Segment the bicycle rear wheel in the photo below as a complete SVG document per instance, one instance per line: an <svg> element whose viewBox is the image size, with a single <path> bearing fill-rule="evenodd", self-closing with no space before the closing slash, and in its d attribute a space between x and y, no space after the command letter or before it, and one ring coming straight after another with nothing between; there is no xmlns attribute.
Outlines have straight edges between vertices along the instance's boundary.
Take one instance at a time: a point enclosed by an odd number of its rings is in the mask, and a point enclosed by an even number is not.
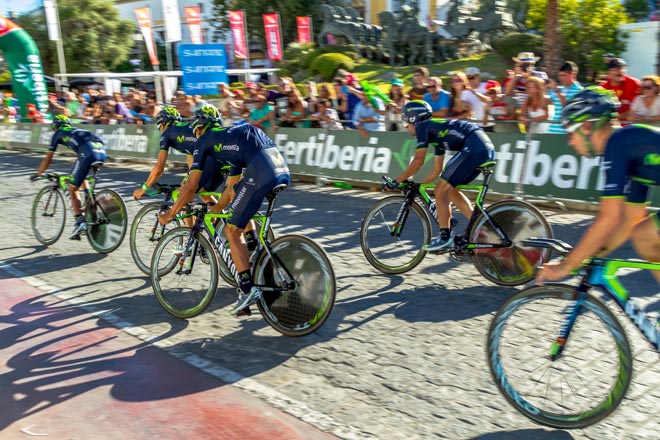
<svg viewBox="0 0 660 440"><path fill-rule="evenodd" d="M131 255L139 270L148 275L150 272L150 265L154 249L165 233L175 227L181 226L181 221L175 220L167 225L160 225L156 217L162 212L166 212L170 207L163 207L163 203L157 202L148 204L141 208L134 218L131 226L129 240Z"/></svg>
<svg viewBox="0 0 660 440"><path fill-rule="evenodd" d="M60 237L64 230L66 218L66 207L64 198L61 191L51 186L46 186L39 191L34 200L31 213L31 227L36 239L41 243L45 245L50 245L56 242Z"/></svg>
<svg viewBox="0 0 660 440"><path fill-rule="evenodd" d="M406 199L402 196L390 196L379 201L368 211L362 222L360 230L360 244L365 257L373 267L384 273L391 274L399 274L409 271L417 266L423 259L427 252L422 247L430 242L432 233L431 220L428 213L417 203L412 204L404 224L398 236L392 234L395 222Z"/></svg>
<svg viewBox="0 0 660 440"><path fill-rule="evenodd" d="M277 271L277 266L281 266L291 277L295 284L294 289L277 292L262 290L262 299L256 303L261 313L270 326L286 336L303 336L316 331L329 317L333 309L336 295L336 280L330 260L324 250L309 238L298 235L286 235L275 240L270 246L273 259L265 251L260 255L254 270L255 286L280 287L282 283Z"/></svg>
<svg viewBox="0 0 660 440"><path fill-rule="evenodd" d="M90 244L95 251L102 253L108 253L113 251L119 247L125 235L127 228L127 209L120 195L111 190L103 190L95 194L95 200L85 214L88 225L87 237Z"/></svg>
<svg viewBox="0 0 660 440"><path fill-rule="evenodd" d="M203 312L214 298L218 282L217 257L210 242L201 234L191 234L190 228L184 227L177 227L166 233L159 241L154 251L150 269L150 278L157 301L169 314L179 319L191 318ZM204 263L200 257L202 250L206 253L209 263ZM189 252L185 253L186 248Z"/></svg>
<svg viewBox="0 0 660 440"><path fill-rule="evenodd" d="M568 313L575 304L579 294L574 287L566 285L545 285L524 290L506 301L492 320L487 339L487 354L490 371L499 390L517 410L537 423L561 429L581 428L596 423L614 411L626 394L632 375L632 357L630 345L622 326L605 304L596 297L586 294L578 315L561 356L551 356L551 348Z"/></svg>
<svg viewBox="0 0 660 440"><path fill-rule="evenodd" d="M498 285L511 286L522 285L533 279L537 267L550 259L551 250L533 247L525 247L520 244L522 240L534 237L541 238L553 238L552 228L539 210L527 202L515 200L504 200L489 206L486 210L497 224L512 242L512 246L508 248L486 249L475 249L472 258L472 262L480 273L488 280ZM471 243L500 243L501 241L494 228L482 213L473 225L469 235Z"/></svg>

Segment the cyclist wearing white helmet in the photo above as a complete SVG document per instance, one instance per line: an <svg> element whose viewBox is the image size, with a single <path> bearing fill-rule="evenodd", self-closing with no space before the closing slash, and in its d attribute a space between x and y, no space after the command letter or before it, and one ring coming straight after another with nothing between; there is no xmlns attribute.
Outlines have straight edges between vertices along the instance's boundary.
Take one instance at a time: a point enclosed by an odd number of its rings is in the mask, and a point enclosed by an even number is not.
<svg viewBox="0 0 660 440"><path fill-rule="evenodd" d="M648 261L660 262L660 220L657 213L646 216L646 204L649 186L660 186L660 130L646 125L631 125L621 128L615 127L619 102L612 92L597 86L587 88L575 95L562 109L562 123L569 135L569 143L580 156L602 156L601 168L605 173L605 182L598 215L575 248L562 261L547 263L539 271L536 278L537 284L563 278L582 265L583 261L594 256L603 256L617 248L631 237L637 253ZM653 270L654 275L660 282L660 274Z"/></svg>

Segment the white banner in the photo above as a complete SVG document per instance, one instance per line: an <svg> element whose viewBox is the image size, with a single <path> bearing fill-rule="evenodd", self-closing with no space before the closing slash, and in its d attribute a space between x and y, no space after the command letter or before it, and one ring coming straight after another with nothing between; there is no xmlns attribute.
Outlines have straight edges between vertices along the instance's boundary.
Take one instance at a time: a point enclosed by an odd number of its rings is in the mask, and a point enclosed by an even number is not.
<svg viewBox="0 0 660 440"><path fill-rule="evenodd" d="M59 41L60 39L59 27L58 22L56 9L56 5L54 0L45 0L43 1L47 23L48 34L51 41Z"/></svg>
<svg viewBox="0 0 660 440"><path fill-rule="evenodd" d="M166 38L166 42L176 42L182 40L181 23L178 4L178 0L162 0L162 4L165 23Z"/></svg>

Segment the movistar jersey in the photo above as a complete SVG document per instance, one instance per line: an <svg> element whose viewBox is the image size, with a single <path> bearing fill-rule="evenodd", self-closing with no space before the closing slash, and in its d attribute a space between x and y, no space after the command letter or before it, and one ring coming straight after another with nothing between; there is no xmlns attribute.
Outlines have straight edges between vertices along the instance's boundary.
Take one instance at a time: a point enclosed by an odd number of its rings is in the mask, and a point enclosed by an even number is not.
<svg viewBox="0 0 660 440"><path fill-rule="evenodd" d="M99 137L87 130L64 126L58 129L52 136L50 145L48 150L52 152L56 151L58 145L64 145L78 155L92 156L95 150L105 152L105 146L103 142Z"/></svg>
<svg viewBox="0 0 660 440"><path fill-rule="evenodd" d="M172 123L161 135L160 140L160 150L168 152L170 147L184 154L193 154L195 149L196 140L197 140L189 124L184 122Z"/></svg>
<svg viewBox="0 0 660 440"><path fill-rule="evenodd" d="M605 174L606 179L603 193L603 197L627 197L629 202L636 203L642 203L646 201L648 186L655 186L660 185L660 130L651 126L639 125L630 125L614 131L607 143L601 167Z"/></svg>
<svg viewBox="0 0 660 440"><path fill-rule="evenodd" d="M288 174L289 170L273 141L268 137L264 131L250 124L243 124L225 128L213 128L202 135L197 141L196 149L191 170L202 170L207 157L212 157L220 163L222 167L230 166L229 176L236 176L241 174L243 170L251 165L265 174L270 175Z"/></svg>
<svg viewBox="0 0 660 440"><path fill-rule="evenodd" d="M453 151L458 151L462 150L465 144L465 139L473 132L481 128L468 121L453 119L441 119L431 118L416 125L417 148L424 148L433 147L435 151L435 155L444 155L446 150Z"/></svg>

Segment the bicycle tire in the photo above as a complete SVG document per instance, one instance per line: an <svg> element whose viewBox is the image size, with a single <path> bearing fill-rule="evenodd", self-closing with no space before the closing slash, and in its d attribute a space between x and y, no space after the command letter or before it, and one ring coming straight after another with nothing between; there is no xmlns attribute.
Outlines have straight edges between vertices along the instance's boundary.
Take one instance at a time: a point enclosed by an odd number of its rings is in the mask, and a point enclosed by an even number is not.
<svg viewBox="0 0 660 440"><path fill-rule="evenodd" d="M35 197L31 212L31 228L36 239L42 244L47 246L55 243L62 236L66 221L66 206L64 197L61 191L51 186L46 186L41 189Z"/></svg>
<svg viewBox="0 0 660 440"><path fill-rule="evenodd" d="M142 207L135 216L131 225L129 236L129 242L131 255L136 265L140 271L147 275L150 273L150 265L154 249L159 241L167 231L175 227L181 226L181 221L175 220L165 226L158 224L157 215L161 212L162 202L153 202Z"/></svg>
<svg viewBox="0 0 660 440"><path fill-rule="evenodd" d="M564 319L567 309L580 295L572 285L552 284L526 289L508 299L501 307L491 322L487 342L487 357L491 374L499 390L510 404L528 418L540 424L561 429L582 428L593 424L608 416L622 401L630 384L633 359L630 344L621 323L601 300L590 294L584 294L584 302L561 355L553 360L549 352ZM549 382L553 378L559 376L563 381ZM595 403L591 405L586 403L592 396ZM574 379L582 382L576 385Z"/></svg>
<svg viewBox="0 0 660 440"><path fill-rule="evenodd" d="M257 305L266 322L277 331L286 336L303 336L314 332L324 324L333 310L336 296L336 281L331 262L324 250L312 240L307 237L299 235L286 235L275 240L269 246L273 258L266 252L261 253L256 263L254 273L255 285L272 287L279 283L279 278L276 272L276 265L282 265L297 284L295 289L282 292L262 291L262 297Z"/></svg>
<svg viewBox="0 0 660 440"><path fill-rule="evenodd" d="M122 242L127 230L128 225L126 205L120 195L114 191L105 189L95 194L95 198L94 203L90 204L85 214L86 220L88 224L87 237L92 248L98 252L103 253L109 253L117 249Z"/></svg>
<svg viewBox="0 0 660 440"><path fill-rule="evenodd" d="M541 212L535 207L527 202L516 200L503 200L489 206L486 210L513 243L510 248L488 249L475 249L472 255L472 262L481 275L495 284L506 286L515 286L525 284L533 279L536 272L536 268L550 259L551 253L550 249L531 247L526 247L519 245L522 240L534 237L541 238L553 238L553 230ZM469 234L470 242L475 243L499 243L500 239L491 225L482 213L474 223Z"/></svg>
<svg viewBox="0 0 660 440"><path fill-rule="evenodd" d="M156 247L151 261L150 278L156 299L161 306L171 315L180 319L188 319L196 316L203 312L212 301L216 293L218 282L217 256L213 251L213 246L206 237L199 233L192 236L190 228L184 226L172 229L163 236ZM197 250L192 255L183 257L171 251L181 248L181 242L186 246L189 239L193 240L190 248ZM206 265L200 261L199 254L200 248L204 249L211 263ZM190 268L190 273L184 270ZM192 264L188 268L185 264Z"/></svg>
<svg viewBox="0 0 660 440"><path fill-rule="evenodd" d="M360 231L360 243L363 254L369 263L379 271L388 274L399 274L407 272L419 265L427 253L423 247L429 244L432 237L432 220L428 211L418 203L413 203L399 237L392 237L391 232L394 222L406 198L402 196L389 196L378 201L366 214L361 224Z"/></svg>

